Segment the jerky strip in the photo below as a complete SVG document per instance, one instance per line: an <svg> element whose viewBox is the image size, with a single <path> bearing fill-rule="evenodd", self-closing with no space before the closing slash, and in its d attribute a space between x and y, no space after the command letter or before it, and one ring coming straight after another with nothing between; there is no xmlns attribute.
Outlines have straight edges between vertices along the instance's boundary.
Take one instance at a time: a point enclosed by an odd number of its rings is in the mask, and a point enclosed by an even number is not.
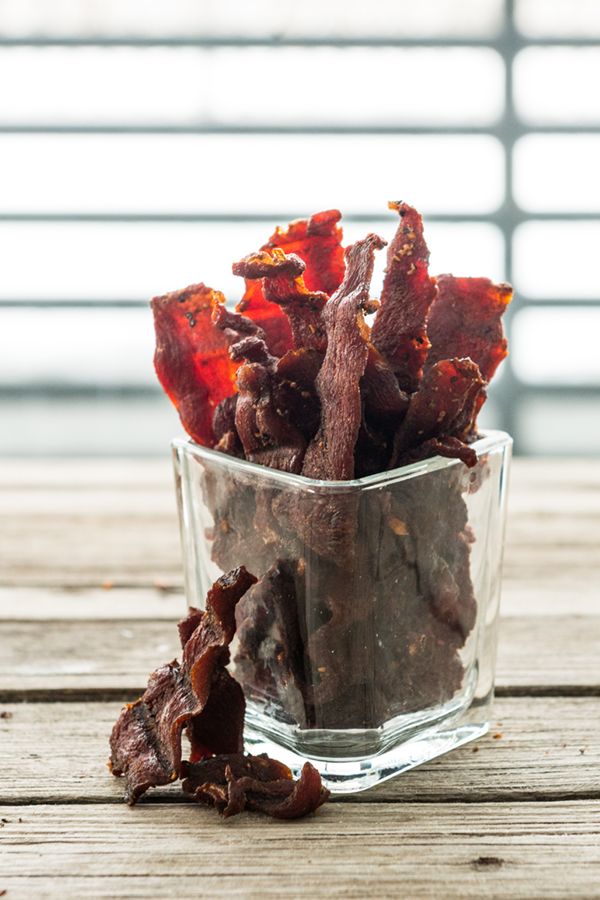
<svg viewBox="0 0 600 900"><path fill-rule="evenodd" d="M501 318L512 298L512 288L506 283L495 284L486 278L457 278L451 275L441 275L436 278L439 291L431 309L428 322L428 335L431 342L431 348L426 364L428 368L439 360L452 357L469 357L479 366L482 376L486 382L490 381L498 365L507 356L507 341L504 334Z"/></svg>
<svg viewBox="0 0 600 900"><path fill-rule="evenodd" d="M155 368L161 384L178 411L184 428L196 442L211 447L215 442L212 424L213 414L220 401L233 393L235 375L238 365L230 358L227 337L213 326L212 315L224 305L224 295L202 284L199 284L152 299L156 335Z"/></svg>
<svg viewBox="0 0 600 900"><path fill-rule="evenodd" d="M428 275L429 252L423 236L423 225L421 217L415 209L404 203L390 202L388 207L397 211L401 219L396 233L388 249L387 268L380 300L381 304L374 321L372 331L372 342L390 364L403 391L414 392L418 386L430 344L427 335L426 322L429 309L435 298L437 290L435 280Z"/></svg>
<svg viewBox="0 0 600 900"><path fill-rule="evenodd" d="M229 756L220 756L195 765L185 766L186 779L183 783L183 790L199 802L216 807L225 818L238 814L245 809L257 811L281 819L291 819L298 818L313 812L329 798L329 791L323 788L319 772L308 762L304 764L299 781L294 781L290 770L282 764L265 756L247 756L237 754Z"/></svg>
<svg viewBox="0 0 600 900"><path fill-rule="evenodd" d="M316 380L316 386L321 402L321 424L317 434L307 449L302 474L312 478L335 480L352 479L354 474L354 451L361 423L360 381L364 373L369 353L369 332L364 319L363 306L368 302L375 250L385 247L385 242L374 233L346 249L347 270L342 284L325 307L324 316L327 334L327 349L323 363Z"/></svg>
<svg viewBox="0 0 600 900"><path fill-rule="evenodd" d="M287 228L278 228L261 249L269 252L278 247L288 254L294 254L306 264L304 276L306 287L310 292L323 292L329 295L338 287L344 275L344 257L341 245L342 233L338 223L342 213L336 210L315 213L310 219L293 221ZM288 318L279 306L266 299L261 282L255 279L260 276L246 277L246 290L236 310L244 313L264 329L270 351L280 357L294 346Z"/></svg>
<svg viewBox="0 0 600 900"><path fill-rule="evenodd" d="M202 744L194 742L194 730L191 731L193 753L197 758L204 753L224 752L225 748L240 750L242 746L244 700L242 690L225 669L229 659L228 647L235 631L235 605L244 593L256 580L243 566L221 577L208 592L205 612L190 610L191 621L185 619L180 628L183 650L182 663L173 662L156 670L149 678L148 686L141 698L123 709L112 731L110 740L111 752L110 764L113 774L126 778L125 798L132 806L149 787L166 784L176 779L180 774L182 750L181 739L183 728L191 723L197 726L196 737L202 739ZM211 718L227 708L234 730L217 738L218 730Z"/></svg>
<svg viewBox="0 0 600 900"><path fill-rule="evenodd" d="M287 256L280 248L274 248L270 251L263 250L246 257L238 263L234 264L233 271L250 279L262 278L263 295L268 301L277 304L283 309L289 320L295 348L324 350L327 342L321 312L328 298L327 293L308 291L302 276L306 264L296 255Z"/></svg>
<svg viewBox="0 0 600 900"><path fill-rule="evenodd" d="M404 461L403 457L430 439L442 439L448 437L462 439L467 424L472 421L473 409L479 394L485 386L477 365L470 359L440 360L426 371L418 391L412 397L406 416L395 437L391 466L395 466Z"/></svg>
<svg viewBox="0 0 600 900"><path fill-rule="evenodd" d="M249 461L285 471L299 473L301 469L306 445L306 441L300 430L290 423L278 412L273 396L273 385L271 373L265 366L257 363L248 363L240 368L237 381L239 393L235 416L235 423L246 457Z"/></svg>

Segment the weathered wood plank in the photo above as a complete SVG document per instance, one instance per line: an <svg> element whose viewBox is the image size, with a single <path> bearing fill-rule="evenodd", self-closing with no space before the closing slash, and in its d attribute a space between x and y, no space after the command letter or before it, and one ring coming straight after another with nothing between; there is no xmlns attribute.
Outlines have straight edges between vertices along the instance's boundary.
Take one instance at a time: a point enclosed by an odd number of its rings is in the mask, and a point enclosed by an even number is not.
<svg viewBox="0 0 600 900"><path fill-rule="evenodd" d="M134 588L118 588L107 582L102 588L71 587L0 587L0 621L59 620L154 620L175 621L185 613L186 605L182 587L171 588L159 582L154 586ZM600 616L600 587L588 582L581 586L554 584L547 586L525 585L509 582L503 585L501 608L501 617Z"/></svg>
<svg viewBox="0 0 600 900"><path fill-rule="evenodd" d="M131 896L131 888L148 896L178 896L186 880L193 896L299 896L325 897L414 896L474 897L538 897L553 898L594 897L600 877L600 801L499 804L328 804L312 818L289 824L246 814L227 823L218 823L215 812L189 804L145 804L133 810L120 806L69 806L7 807L2 812L6 821L0 833L3 850L3 887L16 896L86 895L101 887L113 896Z"/></svg>
<svg viewBox="0 0 600 900"><path fill-rule="evenodd" d="M170 586L181 587L181 565L172 477L167 458L159 462L108 461L104 462L3 463L0 472L0 511L3 553L0 562L0 584L40 586L99 586L108 581L116 586L151 585L157 580ZM516 460L513 469L505 561L505 585L556 592L557 586L574 594L580 590L591 596L600 579L600 463L593 461L581 463Z"/></svg>
<svg viewBox="0 0 600 900"><path fill-rule="evenodd" d="M352 799L362 802L403 801L495 801L600 797L600 698L498 698L490 734L474 744L461 748ZM104 765L108 752L108 736L122 704L116 702L100 703L41 703L2 705L1 709L11 717L0 719L0 803L121 802L123 782L111 776ZM152 792L148 797L182 799L178 785ZM39 742L39 735L43 735L43 751Z"/></svg>
<svg viewBox="0 0 600 900"><path fill-rule="evenodd" d="M176 630L159 621L57 621L7 622L2 624L3 653L0 659L0 691L5 696L11 692L36 692L42 695L56 691L122 689L129 692L143 688L150 670L176 656L179 651ZM497 684L501 688L518 691L544 689L570 692L600 688L600 630L597 617L537 617L504 618L501 629L498 658Z"/></svg>

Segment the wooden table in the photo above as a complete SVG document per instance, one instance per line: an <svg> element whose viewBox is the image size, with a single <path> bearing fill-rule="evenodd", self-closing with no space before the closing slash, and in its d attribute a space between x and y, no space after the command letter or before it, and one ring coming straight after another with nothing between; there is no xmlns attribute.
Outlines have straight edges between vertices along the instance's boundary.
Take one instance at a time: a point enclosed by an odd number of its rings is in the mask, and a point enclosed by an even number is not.
<svg viewBox="0 0 600 900"><path fill-rule="evenodd" d="M63 461L54 463L4 463L0 469L1 548L0 571L0 888L8 898L71 897L303 896L320 897L599 897L600 887L600 463L516 461L513 470L494 722L489 736L368 793L334 801L306 820L284 824L248 813L223 823L214 811L185 803L175 786L155 792L133 810L121 803L122 784L105 769L108 733L122 703L140 691L151 669L177 654L174 620L182 614L180 558L171 476L168 462Z"/></svg>

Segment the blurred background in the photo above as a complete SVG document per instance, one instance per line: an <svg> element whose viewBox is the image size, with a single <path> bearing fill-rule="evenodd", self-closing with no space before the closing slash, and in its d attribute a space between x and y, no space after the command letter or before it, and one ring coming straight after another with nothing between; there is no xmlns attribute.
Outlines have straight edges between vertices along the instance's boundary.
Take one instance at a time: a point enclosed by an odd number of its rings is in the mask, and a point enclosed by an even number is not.
<svg viewBox="0 0 600 900"><path fill-rule="evenodd" d="M512 353L498 375L481 424L509 429L521 454L595 454L600 448L600 0L301 0L0 0L0 454L6 456L166 456L169 438L180 431L177 417L158 387L152 368L153 332L148 297L201 280L224 291L231 302L239 300L242 284L231 275L231 262L261 245L276 225L324 208L341 208L348 242L373 229L389 240L397 223L385 207L388 199L405 199L425 213L432 271L512 280L517 295L508 320Z"/></svg>

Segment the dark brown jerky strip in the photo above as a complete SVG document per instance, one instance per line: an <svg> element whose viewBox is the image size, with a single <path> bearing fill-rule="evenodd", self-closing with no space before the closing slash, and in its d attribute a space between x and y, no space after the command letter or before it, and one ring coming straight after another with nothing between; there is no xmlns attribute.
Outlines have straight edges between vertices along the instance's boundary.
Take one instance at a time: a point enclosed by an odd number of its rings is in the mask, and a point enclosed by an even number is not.
<svg viewBox="0 0 600 900"><path fill-rule="evenodd" d="M313 812L329 798L329 792L323 787L318 771L309 763L304 764L299 781L293 781L291 772L282 764L265 756L248 756L236 755L216 757L198 764L185 766L186 779L183 783L183 790L200 802L217 808L225 818L241 812L245 809L260 812L282 820L298 818Z"/></svg>
<svg viewBox="0 0 600 900"><path fill-rule="evenodd" d="M150 787L169 783L180 775L182 747L181 738L183 729L198 718L198 732L191 731L192 752L197 756L203 752L220 752L224 745L241 750L244 702L242 691L224 669L230 657L228 647L235 630L235 604L256 579L241 567L223 576L214 584L207 597L206 612L191 611L191 622L184 622L180 629L183 646L183 659L181 664L175 661L156 670L150 677L146 691L136 702L125 707L115 725L110 738L111 754L110 764L113 773L126 779L125 797L131 805ZM216 747L209 746L209 741L217 735L218 729L210 714L216 715L227 706L233 706L231 720L237 729L237 734L231 732L219 738Z"/></svg>
<svg viewBox="0 0 600 900"><path fill-rule="evenodd" d="M278 560L247 593L236 609L237 633L237 651L234 658L236 676L246 686L252 685L260 700L278 701L295 723L306 726L305 701L302 690L305 680L302 640L300 630L300 598L296 591L293 566L283 560Z"/></svg>
<svg viewBox="0 0 600 900"><path fill-rule="evenodd" d="M230 357L227 337L213 325L212 316L224 307L224 296L200 283L176 292L152 299L156 335L155 368L163 388L178 410L183 426L193 439L202 445L213 446L215 441L212 426L213 413L219 403L233 392L237 365Z"/></svg>
<svg viewBox="0 0 600 900"><path fill-rule="evenodd" d="M248 363L239 369L237 381L239 394L236 407L235 424L247 459L252 462L289 472L300 473L306 445L306 441L300 430L286 420L278 411L273 396L273 381L270 371L263 365L256 363Z"/></svg>
<svg viewBox="0 0 600 900"><path fill-rule="evenodd" d="M423 226L421 217L417 211L405 203L393 202L388 207L397 211L401 218L396 234L388 247L387 268L381 295L381 304L374 321L372 331L372 342L389 363L396 375L401 389L410 392L415 391L420 381L424 362L430 345L427 336L426 322L428 313L437 293L436 281L428 275L429 252L423 236Z"/></svg>
<svg viewBox="0 0 600 900"><path fill-rule="evenodd" d="M473 405L479 393L485 386L477 365L470 359L439 360L426 372L418 390L412 397L406 416L395 437L391 467L401 464L404 456L431 439L450 437L462 438L466 424L472 417Z"/></svg>
<svg viewBox="0 0 600 900"><path fill-rule="evenodd" d="M385 358L379 352L374 345L370 343L367 362L361 384L361 392L364 403L366 417L371 421L381 423L388 430L394 430L398 426L400 417L405 413L409 402L408 396L399 386L397 379Z"/></svg>
<svg viewBox="0 0 600 900"><path fill-rule="evenodd" d="M263 294L266 300L280 306L288 317L292 333L294 346L298 348L324 350L327 342L321 312L328 298L327 294L320 292L312 292L307 289L302 276L306 265L297 255L288 256L278 247L269 251L263 250L248 256L233 266L234 273L242 275L248 280L261 278Z"/></svg>
<svg viewBox="0 0 600 900"><path fill-rule="evenodd" d="M507 284L495 284L486 278L457 278L451 275L441 275L437 277L439 293L431 309L428 322L428 335L432 346L426 364L429 367L439 360L451 357L469 357L479 366L482 376L486 382L490 381L498 365L507 356L507 341L504 334L501 318L512 298L512 288Z"/></svg>
<svg viewBox="0 0 600 900"><path fill-rule="evenodd" d="M332 480L348 480L354 477L354 451L362 418L360 388L369 353L369 333L364 318L363 307L368 302L375 250L385 247L385 242L373 233L346 249L347 270L343 282L327 304L323 313L327 335L327 349L323 363L316 380L317 391L321 402L321 426L306 452L302 474L312 478Z"/></svg>
<svg viewBox="0 0 600 900"><path fill-rule="evenodd" d="M320 424L320 403L316 389L316 379L323 361L323 354L317 350L301 349L288 351L276 364L276 378L274 382L274 399L278 411L299 428L309 441L313 438Z"/></svg>

